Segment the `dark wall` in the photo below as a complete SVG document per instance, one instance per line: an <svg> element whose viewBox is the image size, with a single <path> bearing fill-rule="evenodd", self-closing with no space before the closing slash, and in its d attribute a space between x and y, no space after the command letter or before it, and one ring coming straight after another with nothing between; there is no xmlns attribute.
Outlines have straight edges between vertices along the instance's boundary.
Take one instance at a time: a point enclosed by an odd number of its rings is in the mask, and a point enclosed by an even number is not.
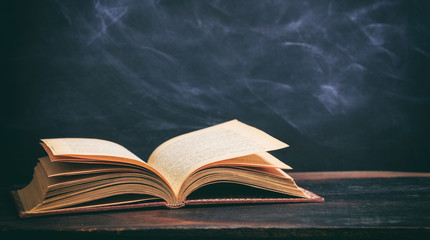
<svg viewBox="0 0 430 240"><path fill-rule="evenodd" d="M35 159L43 154L37 139L56 137L93 137L115 141L145 159L157 145L173 136L236 118L261 129L292 146L288 149L274 153L298 171L341 170L381 170L430 171L429 159L430 54L429 13L430 3L425 1L164 1L4 1L0 2L2 31L1 43L2 113L1 123L4 155L1 170L2 184L16 184L30 178Z"/></svg>

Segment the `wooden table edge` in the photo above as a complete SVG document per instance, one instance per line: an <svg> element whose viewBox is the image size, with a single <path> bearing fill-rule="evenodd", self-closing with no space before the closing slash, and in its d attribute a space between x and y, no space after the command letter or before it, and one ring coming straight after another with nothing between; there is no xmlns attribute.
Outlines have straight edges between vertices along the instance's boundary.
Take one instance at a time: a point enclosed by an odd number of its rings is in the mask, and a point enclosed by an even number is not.
<svg viewBox="0 0 430 240"><path fill-rule="evenodd" d="M321 172L295 172L287 173L295 180L301 181L310 180L316 180L339 179L350 179L371 178L388 178L411 177L430 177L430 173L426 172L411 172L389 171L323 171Z"/></svg>

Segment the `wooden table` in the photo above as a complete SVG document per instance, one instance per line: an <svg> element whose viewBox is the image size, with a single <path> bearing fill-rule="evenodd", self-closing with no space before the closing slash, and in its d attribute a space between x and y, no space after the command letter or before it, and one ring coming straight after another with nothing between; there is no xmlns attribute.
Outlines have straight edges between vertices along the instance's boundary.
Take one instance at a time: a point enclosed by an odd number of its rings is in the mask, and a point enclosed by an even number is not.
<svg viewBox="0 0 430 240"><path fill-rule="evenodd" d="M324 197L326 202L320 203L272 204L258 205L236 205L204 207L188 207L180 209L156 209L94 213L19 219L15 208L9 193L5 191L0 192L0 236L9 234L14 236L40 239L36 237L63 239L69 237L75 239L83 238L94 239L114 239L126 236L137 239L153 238L158 239L188 239L198 237L203 239L214 238L271 238L314 239L430 239L430 173L378 172L330 172L296 173L291 174L299 185Z"/></svg>

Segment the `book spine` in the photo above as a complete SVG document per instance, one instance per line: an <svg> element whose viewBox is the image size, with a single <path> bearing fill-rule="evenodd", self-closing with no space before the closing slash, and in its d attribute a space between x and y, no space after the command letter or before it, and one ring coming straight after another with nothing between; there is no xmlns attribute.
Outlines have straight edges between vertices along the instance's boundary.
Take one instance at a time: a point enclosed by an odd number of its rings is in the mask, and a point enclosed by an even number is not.
<svg viewBox="0 0 430 240"><path fill-rule="evenodd" d="M182 207L186 205L185 200L184 202L177 204L170 204L166 203L166 207L171 208L178 208Z"/></svg>

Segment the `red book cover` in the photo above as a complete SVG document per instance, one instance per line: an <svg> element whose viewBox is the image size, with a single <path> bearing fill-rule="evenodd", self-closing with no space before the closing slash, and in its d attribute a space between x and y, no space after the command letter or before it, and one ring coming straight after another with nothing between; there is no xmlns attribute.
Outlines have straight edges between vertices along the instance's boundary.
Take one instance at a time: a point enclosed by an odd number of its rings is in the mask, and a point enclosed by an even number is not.
<svg viewBox="0 0 430 240"><path fill-rule="evenodd" d="M235 204L253 204L288 203L300 203L323 202L324 198L317 195L305 189L301 188L310 198L303 198L287 196L283 197L247 197L211 198L213 197L208 198L194 199L186 200L183 204L172 206L163 201L128 204L111 206L93 207L81 207L67 208L36 213L29 213L24 211L19 198L16 193L16 191L12 191L12 195L15 200L16 205L18 209L19 216L23 218L39 216L43 216L63 214L97 212L117 210L138 209L148 209L157 207L178 208L186 206L201 205L212 205Z"/></svg>

